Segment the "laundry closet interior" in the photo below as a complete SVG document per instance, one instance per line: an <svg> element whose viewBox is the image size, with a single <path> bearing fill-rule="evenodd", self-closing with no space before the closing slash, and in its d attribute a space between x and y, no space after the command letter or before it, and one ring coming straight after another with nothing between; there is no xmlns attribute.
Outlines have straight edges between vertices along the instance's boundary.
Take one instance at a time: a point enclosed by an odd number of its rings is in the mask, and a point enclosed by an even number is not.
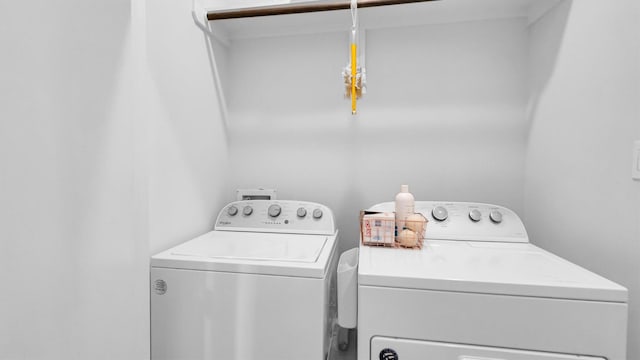
<svg viewBox="0 0 640 360"><path fill-rule="evenodd" d="M0 292L0 359L150 359L149 257L212 230L219 212L236 199L236 189L276 189L279 198L324 204L332 210L339 235L337 254L360 245L360 210L392 200L401 184L409 184L416 200L488 203L510 208L523 220L530 242L629 289L627 359L640 360L640 181L632 178L635 162L634 143L640 140L640 5L632 0L605 2L593 0L441 0L358 8L358 64L366 69L366 91L358 100L354 115L343 72L350 62L351 10L341 10L210 20L206 16L243 7L305 5L304 1L63 0L57 4L38 0L30 2L6 2L0 5L0 38L3 45L0 119L0 207L5 221L0 228L0 261L5 291Z"/></svg>

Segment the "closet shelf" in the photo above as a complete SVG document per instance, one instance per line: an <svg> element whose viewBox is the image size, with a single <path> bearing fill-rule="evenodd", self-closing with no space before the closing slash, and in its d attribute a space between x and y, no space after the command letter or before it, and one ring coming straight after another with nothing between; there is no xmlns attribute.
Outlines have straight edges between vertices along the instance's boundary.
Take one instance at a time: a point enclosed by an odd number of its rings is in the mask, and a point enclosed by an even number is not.
<svg viewBox="0 0 640 360"><path fill-rule="evenodd" d="M248 4L255 5L265 1L251 0L218 0L214 7L204 7L201 19L209 21L208 25L217 36L228 42L234 39L256 38L349 31L351 23L349 0L326 0L312 1L290 0L267 0L273 5L249 6L239 6L238 4ZM358 0L360 29L364 31L378 29L463 22L521 18L529 23L534 22L563 0Z"/></svg>
<svg viewBox="0 0 640 360"><path fill-rule="evenodd" d="M341 1L339 2L296 3L279 5L255 7L236 9L208 11L207 18L209 21L267 16L296 14L350 9L350 1ZM371 7L396 5L423 2L438 1L441 0L359 0L357 3L358 8L367 8Z"/></svg>

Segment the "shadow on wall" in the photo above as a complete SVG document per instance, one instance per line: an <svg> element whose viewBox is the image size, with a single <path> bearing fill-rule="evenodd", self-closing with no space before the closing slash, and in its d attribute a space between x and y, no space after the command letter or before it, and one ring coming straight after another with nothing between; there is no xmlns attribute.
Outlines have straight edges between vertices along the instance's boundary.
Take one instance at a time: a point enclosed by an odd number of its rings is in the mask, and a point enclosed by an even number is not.
<svg viewBox="0 0 640 360"><path fill-rule="evenodd" d="M227 138L225 124L221 119L222 104L215 100L221 95L209 74L211 47L216 51L216 55L225 53L225 49L218 50L195 25L191 16L191 1L158 0L146 2L146 58L149 82L146 92L149 103L148 107L150 153L149 160L149 227L152 253L167 248L212 229L215 217L224 200L222 194L227 171Z"/></svg>
<svg viewBox="0 0 640 360"><path fill-rule="evenodd" d="M216 89L217 99L219 105L220 115L222 119L223 128L226 138L229 139L228 118L227 101L224 94L225 94L224 80L222 74L226 67L226 49L229 45L216 40L213 35L215 30L212 23L208 21L207 28L202 28L210 33L203 31L203 34L207 52L213 85ZM196 23L199 27L204 25ZM197 21L195 15L194 16L194 21Z"/></svg>
<svg viewBox="0 0 640 360"><path fill-rule="evenodd" d="M536 31L543 31L547 34L553 34L553 36L544 35L544 38L549 40L544 43L544 48L536 49L536 51L530 51L529 76L530 85L529 94L529 102L527 105L527 123L528 125L527 134L531 134L531 127L536 116L540 99L554 73L558 56L564 37L565 30L572 5L572 0L564 0L537 21L541 21L544 17L547 22L544 27L539 27ZM535 22L531 27L535 27Z"/></svg>

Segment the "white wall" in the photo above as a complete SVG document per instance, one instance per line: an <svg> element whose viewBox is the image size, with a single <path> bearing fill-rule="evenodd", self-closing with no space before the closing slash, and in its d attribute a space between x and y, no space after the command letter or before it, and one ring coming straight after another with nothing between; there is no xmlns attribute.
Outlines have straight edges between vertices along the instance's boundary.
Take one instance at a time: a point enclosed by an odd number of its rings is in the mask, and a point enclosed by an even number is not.
<svg viewBox="0 0 640 360"><path fill-rule="evenodd" d="M135 145L135 120L131 115L133 69L131 63L130 2L125 0L99 1L75 0L53 1L0 1L0 166L0 359L145 359L148 355L148 243L136 224L144 214L138 205L140 186Z"/></svg>
<svg viewBox="0 0 640 360"><path fill-rule="evenodd" d="M146 79L145 100L149 133L149 232L152 254L212 229L219 209L225 204L221 202L227 171L227 158L226 129L223 121L216 91L212 64L214 60L218 66L224 66L226 50L214 41L209 41L195 25L191 17L191 1L154 0L146 2L146 50L142 54ZM214 51L208 51L212 46Z"/></svg>
<svg viewBox="0 0 640 360"><path fill-rule="evenodd" d="M221 202L226 164L225 131L218 106L205 36L191 22L189 1L69 1L3 2L0 6L0 41L3 45L0 118L0 220L0 279L4 290L0 292L0 359L144 359L149 357L148 255L210 229ZM225 51L213 42L218 58Z"/></svg>
<svg viewBox="0 0 640 360"><path fill-rule="evenodd" d="M526 171L525 204L525 221L533 242L572 261L628 287L630 291L630 311L628 359L640 360L640 224L640 182L631 180L631 151L633 141L640 139L640 12L640 4L633 0L606 2L594 0L580 0L564 4L534 26L531 35L531 71L532 97Z"/></svg>
<svg viewBox="0 0 640 360"><path fill-rule="evenodd" d="M417 199L441 199L495 202L521 211L524 167L527 33L524 18L483 22L473 22L368 31L366 39L366 62L369 86L367 95L359 104L359 115L355 119L350 116L350 101L343 99L340 71L348 61L348 32L330 33L234 41L230 49L228 92L230 119L229 145L230 177L226 194L232 195L235 188L262 186L277 188L279 198L308 200L324 203L334 209L342 236L342 249L357 245L358 211L379 202L392 200L402 184L407 183Z"/></svg>

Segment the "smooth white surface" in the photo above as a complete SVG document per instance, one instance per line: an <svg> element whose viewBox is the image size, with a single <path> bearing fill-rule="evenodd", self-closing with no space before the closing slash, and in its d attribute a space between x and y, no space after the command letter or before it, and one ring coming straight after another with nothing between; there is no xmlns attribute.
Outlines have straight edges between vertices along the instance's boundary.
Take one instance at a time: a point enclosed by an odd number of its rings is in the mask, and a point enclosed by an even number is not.
<svg viewBox="0 0 640 360"><path fill-rule="evenodd" d="M332 262L331 269L324 278L309 278L259 275L253 274L151 268L151 284L160 279L167 283L167 292L162 295L151 292L152 331L152 360L199 359L263 359L267 360L296 359L324 360L327 352L331 321L335 313L335 298L331 298L329 289L334 288L335 256Z"/></svg>
<svg viewBox="0 0 640 360"><path fill-rule="evenodd" d="M535 352L512 349L489 348L485 347L456 344L388 338L384 337L373 337L371 344L372 351L371 360L379 360L378 355L385 349L390 348L397 352L398 358L405 360L418 360L426 357L435 359L446 360L454 359L463 360L556 360L603 360L602 358L598 358L587 356L581 356L540 352Z"/></svg>
<svg viewBox="0 0 640 360"><path fill-rule="evenodd" d="M602 357L612 360L628 360L625 353L627 318L627 305L622 303L591 301L582 301L503 295L494 295L364 286L359 286L358 303L358 360L370 360L370 340L375 336L465 344L472 344L490 347L506 348L567 354L579 354Z"/></svg>
<svg viewBox="0 0 640 360"><path fill-rule="evenodd" d="M606 2L595 0L576 0L560 6L533 26L529 40L531 44L530 75L531 90L528 143L526 163L525 206L522 214L533 243L622 285L629 289L629 310L628 359L640 359L640 237L640 183L630 178L630 146L640 135L640 2L633 0Z"/></svg>
<svg viewBox="0 0 640 360"><path fill-rule="evenodd" d="M365 246L360 246L360 258L358 270L358 283L362 285L494 294L602 301L627 302L627 289L575 265L531 244L521 243L502 243L426 240L422 250L405 249L393 249Z"/></svg>
<svg viewBox="0 0 640 360"><path fill-rule="evenodd" d="M144 222L144 205L140 206L141 181L137 145L137 118L132 115L136 73L132 62L136 38L131 26L132 4L127 0L102 1L35 1L0 1L0 155L0 359L66 360L71 359L144 359L149 356L148 295L148 245L144 230L139 233L139 222Z"/></svg>
<svg viewBox="0 0 640 360"><path fill-rule="evenodd" d="M245 233L217 231L204 235L170 250L171 255L227 259L300 262L309 263L316 262L320 253L327 241L327 236Z"/></svg>
<svg viewBox="0 0 640 360"><path fill-rule="evenodd" d="M197 270L219 271L303 277L323 278L328 270L328 263L336 249L337 239L336 235L330 236L321 235L279 234L218 231L213 231L199 237L155 255L151 258L151 266L156 267Z"/></svg>

